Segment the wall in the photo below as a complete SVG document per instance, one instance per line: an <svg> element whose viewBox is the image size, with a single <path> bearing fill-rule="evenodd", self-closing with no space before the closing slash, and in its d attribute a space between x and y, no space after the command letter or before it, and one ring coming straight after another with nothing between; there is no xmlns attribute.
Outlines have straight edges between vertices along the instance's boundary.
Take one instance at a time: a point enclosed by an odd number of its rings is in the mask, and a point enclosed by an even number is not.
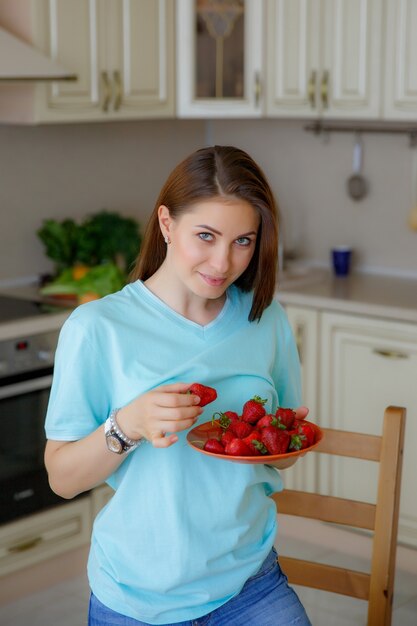
<svg viewBox="0 0 417 626"><path fill-rule="evenodd" d="M49 271L54 267L45 256L43 246L36 236L36 232L46 218L62 219L68 217L78 219L102 209L116 210L125 215L136 216L144 225L153 207L161 186L175 163L201 145L204 134L204 123L197 121L162 121L39 126L0 126L0 287Z"/></svg>
<svg viewBox="0 0 417 626"><path fill-rule="evenodd" d="M417 179L412 190L412 160L417 158L417 147L411 149L408 135L363 134L364 154L363 170L369 182L369 195L360 202L351 201L346 192L346 180L351 173L354 137L351 133L333 134L324 139L303 131L304 124L300 121L264 120L263 121L217 121L212 123L208 134L213 142L235 144L247 150L261 164L271 183L282 212L287 247L294 248L310 261L319 266L329 264L329 250L332 245L349 244L355 248L355 267L364 271L417 277L417 232L410 231L407 226L408 214L413 203L417 203Z"/></svg>
<svg viewBox="0 0 417 626"><path fill-rule="evenodd" d="M186 154L206 143L234 144L248 150L264 169L277 196L282 213L287 247L294 248L311 262L320 265L328 265L330 247L334 244L349 243L356 249L356 267L370 271L417 276L417 234L408 230L406 220L412 202L411 177L411 158L416 149L410 150L407 135L364 135L364 171L370 182L370 194L361 203L355 203L346 195L345 184L352 167L353 136L349 134L333 134L326 141L303 131L303 122L275 120L230 120L226 121L151 121L22 127L0 125L0 285L51 270L51 266L35 233L45 218L81 217L104 208L117 210L126 215L135 215L144 223L153 206L159 188L174 165Z"/></svg>

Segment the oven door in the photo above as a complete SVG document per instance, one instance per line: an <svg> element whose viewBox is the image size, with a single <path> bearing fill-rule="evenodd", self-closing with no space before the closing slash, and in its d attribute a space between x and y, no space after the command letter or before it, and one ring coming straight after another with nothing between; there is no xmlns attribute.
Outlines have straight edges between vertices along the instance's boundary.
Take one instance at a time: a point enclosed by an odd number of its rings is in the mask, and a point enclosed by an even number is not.
<svg viewBox="0 0 417 626"><path fill-rule="evenodd" d="M45 436L44 425L52 378L52 368L46 368L40 371L25 375L23 380L19 377L11 377L0 385L0 523L4 523L46 508L55 504L66 502L50 490L44 463Z"/></svg>

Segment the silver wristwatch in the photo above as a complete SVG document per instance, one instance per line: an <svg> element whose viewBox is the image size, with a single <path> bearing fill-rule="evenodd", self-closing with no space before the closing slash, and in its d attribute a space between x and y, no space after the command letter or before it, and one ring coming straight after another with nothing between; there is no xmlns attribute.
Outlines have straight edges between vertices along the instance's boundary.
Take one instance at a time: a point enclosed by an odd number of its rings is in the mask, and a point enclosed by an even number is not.
<svg viewBox="0 0 417 626"><path fill-rule="evenodd" d="M116 418L119 409L114 409L110 414L105 423L105 434L107 447L112 453L120 454L129 453L139 446L145 439L134 440L128 437L120 428L117 423Z"/></svg>

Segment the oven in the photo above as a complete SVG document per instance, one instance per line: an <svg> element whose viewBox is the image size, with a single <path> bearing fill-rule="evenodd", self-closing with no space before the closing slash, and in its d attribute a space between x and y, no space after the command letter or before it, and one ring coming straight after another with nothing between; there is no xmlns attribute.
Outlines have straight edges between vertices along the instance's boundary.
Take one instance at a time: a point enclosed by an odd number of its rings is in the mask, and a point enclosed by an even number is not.
<svg viewBox="0 0 417 626"><path fill-rule="evenodd" d="M32 335L0 340L0 524L37 512L54 505L66 502L50 490L44 463L45 436L44 425L52 378L54 355L58 337L58 330Z"/></svg>

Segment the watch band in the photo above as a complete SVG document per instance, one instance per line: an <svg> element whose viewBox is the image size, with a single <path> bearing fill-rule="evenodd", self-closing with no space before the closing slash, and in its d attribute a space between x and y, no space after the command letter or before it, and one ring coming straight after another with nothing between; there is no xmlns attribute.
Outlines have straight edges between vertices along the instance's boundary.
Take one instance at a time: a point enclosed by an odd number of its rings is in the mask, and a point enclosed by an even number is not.
<svg viewBox="0 0 417 626"><path fill-rule="evenodd" d="M110 451L119 454L128 453L132 451L144 442L144 438L137 440L129 438L121 429L116 421L116 417L119 409L113 409L111 412L105 423L105 433L107 446Z"/></svg>

